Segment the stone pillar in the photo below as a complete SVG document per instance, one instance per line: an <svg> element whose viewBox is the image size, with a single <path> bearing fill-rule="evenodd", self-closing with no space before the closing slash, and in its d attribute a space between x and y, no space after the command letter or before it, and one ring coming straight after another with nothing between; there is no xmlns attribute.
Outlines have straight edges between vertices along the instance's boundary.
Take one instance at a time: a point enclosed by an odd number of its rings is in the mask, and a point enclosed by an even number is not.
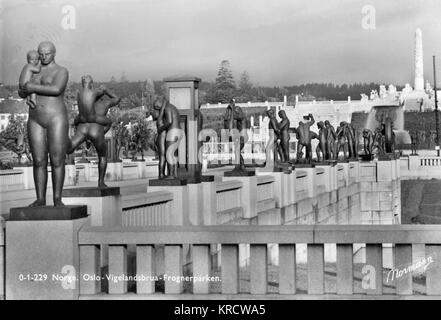
<svg viewBox="0 0 441 320"><path fill-rule="evenodd" d="M193 201L190 198L189 187L188 189L187 181L183 180L169 180L170 185L152 185L152 179L148 188L148 192L162 191L163 190L173 193L173 199L171 202L171 211L170 221L166 221L167 225L177 225L181 226L190 224L189 217L189 201ZM156 180L159 181L168 181L166 180Z"/></svg>
<svg viewBox="0 0 441 320"><path fill-rule="evenodd" d="M91 163L89 162L87 163L82 163L82 164L84 167L84 171L85 181L87 182L91 181Z"/></svg>
<svg viewBox="0 0 441 320"><path fill-rule="evenodd" d="M418 28L415 32L415 75L414 90L417 91L424 91L424 73L423 54L422 31Z"/></svg>
<svg viewBox="0 0 441 320"><path fill-rule="evenodd" d="M29 166L27 166L13 167L14 170L19 170L23 171L23 179L24 189L34 189L35 185L34 186L33 171L33 166L31 165ZM48 181L50 178L49 176Z"/></svg>
<svg viewBox="0 0 441 320"><path fill-rule="evenodd" d="M410 155L409 158L409 171L419 170L420 164L420 159L418 155Z"/></svg>
<svg viewBox="0 0 441 320"><path fill-rule="evenodd" d="M123 180L123 163L122 161L119 161L115 162L108 162L107 166L106 175L106 180L111 181L119 181Z"/></svg>
<svg viewBox="0 0 441 320"><path fill-rule="evenodd" d="M329 165L322 165L324 166L317 165L316 168L320 168L324 170L325 187L326 192L331 192L332 188L331 175L331 166Z"/></svg>
<svg viewBox="0 0 441 320"><path fill-rule="evenodd" d="M216 183L213 178L213 181L201 181L202 195L203 219L203 225L216 225L217 202L216 187Z"/></svg>
<svg viewBox="0 0 441 320"><path fill-rule="evenodd" d="M188 205L188 223L194 226L203 225L203 210L202 187L202 183L189 183L187 184L189 198Z"/></svg>
<svg viewBox="0 0 441 320"><path fill-rule="evenodd" d="M241 193L241 204L243 208L244 212L244 218L249 219L257 216L257 176L234 176L232 177L223 177L223 181L239 180L242 184Z"/></svg>
<svg viewBox="0 0 441 320"><path fill-rule="evenodd" d="M306 167L301 169L301 170L307 172L308 195L310 198L314 198L316 196L316 192L315 177L315 171L316 171L314 167L308 168Z"/></svg>
<svg viewBox="0 0 441 320"><path fill-rule="evenodd" d="M76 185L76 168L74 164L70 164L65 166L65 177L64 186L72 186Z"/></svg>
<svg viewBox="0 0 441 320"><path fill-rule="evenodd" d="M378 161L377 164L377 182L390 182L394 179L393 178L392 160L389 160L385 161Z"/></svg>
<svg viewBox="0 0 441 320"><path fill-rule="evenodd" d="M86 187L82 188L68 188L63 190L63 202L68 205L87 205L87 212L91 219L91 226L105 226L109 227L114 226L122 226L122 211L120 189L119 187L100 188L94 187Z"/></svg>
<svg viewBox="0 0 441 320"><path fill-rule="evenodd" d="M146 177L146 165L145 160L137 160L136 163L137 163L138 177L140 179L142 179Z"/></svg>
<svg viewBox="0 0 441 320"><path fill-rule="evenodd" d="M79 296L79 279L80 275L79 264L78 234L81 227L88 224L90 220L87 216L87 210L85 206L66 206L61 208L49 207L27 208L11 208L10 219L6 223L6 243L8 244L6 252L6 300L33 300L37 299L52 300L76 300Z"/></svg>

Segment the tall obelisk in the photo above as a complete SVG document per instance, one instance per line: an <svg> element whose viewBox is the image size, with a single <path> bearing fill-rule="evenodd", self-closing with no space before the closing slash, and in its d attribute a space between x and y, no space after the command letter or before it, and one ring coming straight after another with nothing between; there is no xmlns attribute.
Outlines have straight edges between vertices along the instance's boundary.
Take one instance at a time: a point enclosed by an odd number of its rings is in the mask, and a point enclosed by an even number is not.
<svg viewBox="0 0 441 320"><path fill-rule="evenodd" d="M414 90L417 91L424 91L424 75L423 54L422 31L418 28L415 32L415 81L414 86L415 86Z"/></svg>

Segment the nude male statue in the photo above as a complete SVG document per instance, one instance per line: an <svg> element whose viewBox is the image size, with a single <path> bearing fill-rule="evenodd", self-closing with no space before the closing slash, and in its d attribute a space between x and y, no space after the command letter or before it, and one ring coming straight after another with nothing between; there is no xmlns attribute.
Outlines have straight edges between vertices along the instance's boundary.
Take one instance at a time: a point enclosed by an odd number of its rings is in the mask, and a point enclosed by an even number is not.
<svg viewBox="0 0 441 320"><path fill-rule="evenodd" d="M373 152L374 138L372 131L368 129L364 129L362 135L363 133L364 151L365 155L369 155L371 156Z"/></svg>
<svg viewBox="0 0 441 320"><path fill-rule="evenodd" d="M77 97L79 114L74 121L74 125L76 126L80 123L96 123L104 126L109 130L111 126L111 120L104 115L101 115L97 113L94 107L95 102L105 95L109 95L109 94L104 87L101 87L97 90L93 88L93 80L90 75L82 76L82 86L81 86Z"/></svg>
<svg viewBox="0 0 441 320"><path fill-rule="evenodd" d="M19 88L19 97L26 98L32 94L37 94L37 103L35 108L29 110L29 117L27 125L29 141L33 160L33 171L37 200L29 206L46 206L46 201L48 153L52 170L53 198L53 202L56 207L64 206L62 199L62 191L65 175L65 161L69 138L68 137L68 120L66 107L64 101L64 93L68 80L69 74L67 69L56 64L55 59L56 49L53 43L49 42L41 42L38 47L38 51L41 64L41 69L40 73L34 75L32 79Z"/></svg>
<svg viewBox="0 0 441 320"><path fill-rule="evenodd" d="M269 130L272 130L272 132L270 131L270 136L272 135L273 141L271 141L272 145L268 145L269 148L273 147L274 161L276 161L278 156L282 163L283 162L283 153L281 152L280 141L280 130L279 125L275 116L274 110L270 109L266 111L266 115L267 115L269 119L268 128Z"/></svg>
<svg viewBox="0 0 441 320"><path fill-rule="evenodd" d="M278 125L279 125L280 135L279 134L280 141L279 146L281 150L280 151L283 157L282 158L282 162L289 162L289 146L290 136L289 132L290 126L290 122L284 110L280 110L278 114L281 119L281 123L280 121Z"/></svg>
<svg viewBox="0 0 441 320"><path fill-rule="evenodd" d="M77 130L69 145L67 152L69 154L73 153L77 147L87 140L91 141L95 148L98 155L98 188L104 188L108 186L104 183L105 174L107 167L107 151L105 135L112 125L103 125L96 122L88 122L76 122ZM99 88L103 95L90 95L93 80L90 76L82 77L82 87L78 94L78 102L87 103L87 108L79 108L79 114L76 118L91 119L87 114L92 108L96 117L102 117L106 118L106 114L111 107L118 105L121 99L109 91L104 87ZM110 99L104 100L104 94ZM88 88L87 91L83 89Z"/></svg>
<svg viewBox="0 0 441 320"><path fill-rule="evenodd" d="M338 156L341 151L343 152L343 159L348 159L349 157L349 143L350 135L349 130L346 124L348 124L345 122L341 122L339 126L336 133L337 137L337 156L336 160L338 160Z"/></svg>
<svg viewBox="0 0 441 320"><path fill-rule="evenodd" d="M301 160L302 149L306 148L305 157L307 163L311 163L312 159L312 152L311 141L313 137L311 133L310 128L315 122L312 114L308 114L310 115L304 117L304 120L309 120L306 122L299 122L299 125L296 131L297 131L298 144L297 149L297 161Z"/></svg>
<svg viewBox="0 0 441 320"><path fill-rule="evenodd" d="M236 100L232 99L226 110L224 117L224 129L230 130L230 133L234 129L238 130L240 134L239 141L239 164L236 165L235 170L245 170L245 166L243 157L241 151L244 147L248 139L248 136L246 132L247 126L246 119L245 115L240 107L235 105L235 101ZM234 128L234 124L236 124L236 128Z"/></svg>
<svg viewBox="0 0 441 320"><path fill-rule="evenodd" d="M326 137L328 147L329 159L334 160L338 159L338 153L336 152L337 144L336 145L337 136L334 128L327 119L324 123L327 130L327 139Z"/></svg>
<svg viewBox="0 0 441 320"><path fill-rule="evenodd" d="M319 143L316 148L317 160L318 161L330 160L329 159L329 153L327 140L328 134L327 129L325 126L324 122L320 121L316 124L319 130L318 137ZM321 154L323 154L322 158Z"/></svg>

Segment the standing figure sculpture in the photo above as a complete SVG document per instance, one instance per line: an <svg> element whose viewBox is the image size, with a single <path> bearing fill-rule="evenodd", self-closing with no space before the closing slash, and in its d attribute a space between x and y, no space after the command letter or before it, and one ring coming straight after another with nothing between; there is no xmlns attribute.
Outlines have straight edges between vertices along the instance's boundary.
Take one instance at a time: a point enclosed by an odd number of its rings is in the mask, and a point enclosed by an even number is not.
<svg viewBox="0 0 441 320"><path fill-rule="evenodd" d="M277 158L279 158L282 163L283 161L283 153L281 152L280 141L280 130L279 125L275 116L275 113L273 109L270 109L266 111L266 115L267 115L269 119L268 126L270 138L267 148L267 160L270 155L268 153L272 151L273 155L274 162L277 162Z"/></svg>
<svg viewBox="0 0 441 320"><path fill-rule="evenodd" d="M338 156L338 154L336 150L337 148L337 136L334 128L330 123L327 119L324 123L327 130L327 139L326 137L328 150L330 160L337 160Z"/></svg>
<svg viewBox="0 0 441 320"><path fill-rule="evenodd" d="M419 135L417 131L412 131L410 135L411 137L411 155L417 155L418 146L419 142Z"/></svg>
<svg viewBox="0 0 441 320"><path fill-rule="evenodd" d="M280 110L278 114L282 121L278 124L280 132L279 139L280 139L279 146L280 153L283 157L281 158L283 163L285 163L289 162L289 149L290 133L289 135L290 122L284 110Z"/></svg>
<svg viewBox="0 0 441 320"><path fill-rule="evenodd" d="M224 116L224 129L229 130L230 134L235 135L234 130L235 128L238 132L239 136L238 150L237 149L237 144L235 149L236 157L236 162L238 161L235 166L235 171L246 171L243 157L241 152L246 143L248 139L247 130L246 132L247 126L246 119L245 115L240 107L235 105L235 100L231 99Z"/></svg>
<svg viewBox="0 0 441 320"><path fill-rule="evenodd" d="M336 131L337 139L337 145L336 156L337 154L336 160L338 160L338 156L342 151L343 153L343 158L344 160L348 159L349 150L349 146L348 135L349 137L348 129L345 123L346 122L341 122L339 127L337 127L337 133Z"/></svg>
<svg viewBox="0 0 441 320"><path fill-rule="evenodd" d="M372 156L373 152L374 138L372 131L368 129L364 129L363 132L363 140L364 150L364 154L368 156Z"/></svg>
<svg viewBox="0 0 441 320"><path fill-rule="evenodd" d="M410 134L410 142L411 140L410 146L411 154L412 156L416 156L418 153L417 154L419 141L419 136L417 131L412 131Z"/></svg>
<svg viewBox="0 0 441 320"><path fill-rule="evenodd" d="M378 155L384 155L385 153L385 138L383 134L383 126L385 125L382 125L375 130L374 139L373 150L375 149Z"/></svg>
<svg viewBox="0 0 441 320"><path fill-rule="evenodd" d="M355 159L358 157L357 144L357 133L355 129L350 123L346 123L351 142L350 142L349 146L350 152L350 157L351 159Z"/></svg>
<svg viewBox="0 0 441 320"><path fill-rule="evenodd" d="M168 100L164 97L158 97L153 103L150 113L153 119L157 124L157 132L158 134L156 143L159 156L159 179L178 179L178 155L177 153L180 140L183 138L183 133L179 123L180 116L176 107L168 102ZM167 174L164 172L167 164Z"/></svg>
<svg viewBox="0 0 441 320"><path fill-rule="evenodd" d="M316 148L317 160L319 162L330 159L329 154L328 143L327 139L328 135L327 129L325 125L321 120L317 124L318 130L319 128L318 138L319 142ZM322 154L323 156L320 155Z"/></svg>
<svg viewBox="0 0 441 320"><path fill-rule="evenodd" d="M19 96L25 99L32 94L37 94L36 104L35 108L30 108L29 113L29 117L27 125L29 141L33 160L33 171L37 200L29 206L46 206L46 200L48 153L50 160L53 190L53 202L56 207L64 206L62 199L62 191L65 175L65 161L69 138L68 137L68 131L69 127L68 123L67 110L64 101L64 93L68 80L69 74L67 69L56 64L55 61L56 49L53 43L49 42L43 42L39 44L38 51L41 64L40 73L34 75L31 80L27 82L19 88Z"/></svg>
<svg viewBox="0 0 441 320"><path fill-rule="evenodd" d="M95 122L92 120L103 119L107 119L106 114L110 108L119 104L120 98L115 95L102 86L97 91L93 87L93 80L91 76L82 76L82 85L78 93L78 104L79 114L76 119L75 124L77 128L74 136L70 142L67 152L69 154L73 153L78 146L87 140L91 142L95 148L98 155L98 187L103 188L107 187L104 182L105 174L107 167L107 151L105 135L111 126L107 121ZM109 100L103 100L104 96L108 96Z"/></svg>
<svg viewBox="0 0 441 320"><path fill-rule="evenodd" d="M314 138L311 131L310 132L310 128L315 122L312 113L307 116L302 117L308 122L299 122L299 126L296 130L298 142L297 151L297 162L301 161L302 155L302 151L305 147L305 159L306 163L312 163L312 151L311 140Z"/></svg>

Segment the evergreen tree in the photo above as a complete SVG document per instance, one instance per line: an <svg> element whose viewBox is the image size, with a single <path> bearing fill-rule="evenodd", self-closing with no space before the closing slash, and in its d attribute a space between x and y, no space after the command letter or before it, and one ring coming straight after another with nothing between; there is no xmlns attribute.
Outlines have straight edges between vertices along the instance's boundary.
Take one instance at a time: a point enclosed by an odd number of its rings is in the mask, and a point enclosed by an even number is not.
<svg viewBox="0 0 441 320"><path fill-rule="evenodd" d="M239 83L238 98L239 102L245 102L252 101L253 99L254 94L253 85L250 80L250 77L247 71L244 71L241 76Z"/></svg>
<svg viewBox="0 0 441 320"><path fill-rule="evenodd" d="M216 90L215 96L216 102L227 103L233 98L236 90L234 78L231 70L230 69L230 64L228 60L222 60L217 76L215 83L215 92Z"/></svg>

